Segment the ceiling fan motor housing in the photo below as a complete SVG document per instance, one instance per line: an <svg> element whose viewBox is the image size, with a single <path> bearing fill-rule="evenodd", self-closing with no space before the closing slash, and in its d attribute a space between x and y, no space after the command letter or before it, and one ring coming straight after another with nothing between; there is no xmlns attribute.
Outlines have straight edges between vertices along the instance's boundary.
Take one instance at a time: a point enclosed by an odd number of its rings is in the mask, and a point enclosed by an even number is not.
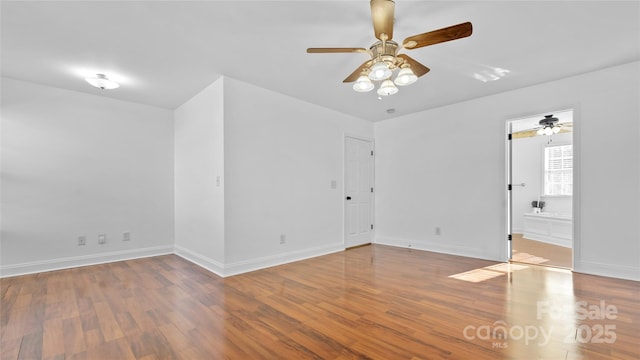
<svg viewBox="0 0 640 360"><path fill-rule="evenodd" d="M389 69L393 69L397 67L399 60L396 56L398 49L398 44L395 42L390 40L385 42L379 41L373 44L370 48L372 58L374 62L378 61L382 61L388 64Z"/></svg>
<svg viewBox="0 0 640 360"><path fill-rule="evenodd" d="M553 115L545 115L545 118L540 120L539 123L539 125L544 126L548 126L552 127L560 120L557 118L553 117Z"/></svg>

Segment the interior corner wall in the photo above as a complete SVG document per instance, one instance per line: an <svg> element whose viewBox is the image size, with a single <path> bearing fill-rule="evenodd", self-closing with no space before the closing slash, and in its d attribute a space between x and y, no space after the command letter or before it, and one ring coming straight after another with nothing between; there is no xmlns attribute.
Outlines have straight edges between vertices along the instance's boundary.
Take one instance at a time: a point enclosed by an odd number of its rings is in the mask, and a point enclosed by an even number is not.
<svg viewBox="0 0 640 360"><path fill-rule="evenodd" d="M223 275L225 243L224 172L224 78L221 77L174 111L175 183L175 245L176 253L218 274Z"/></svg>
<svg viewBox="0 0 640 360"><path fill-rule="evenodd" d="M173 252L173 142L172 113L168 110L6 78L2 78L2 164L1 201L2 227L0 245L0 272L3 277ZM98 234L106 234L106 244L98 245ZM86 245L78 246L79 236L86 236ZM124 232L130 232L130 241L123 241Z"/></svg>
<svg viewBox="0 0 640 360"><path fill-rule="evenodd" d="M343 114L230 78L225 78L224 106L225 110L225 191L226 273L231 274L344 249L343 237L344 134L373 138L373 126L370 122ZM336 181L336 189L331 188L332 181Z"/></svg>
<svg viewBox="0 0 640 360"><path fill-rule="evenodd" d="M560 80L485 97L381 122L375 124L376 155L376 242L502 261L506 259L505 122L511 119L558 109L574 108L575 130L574 134L576 195L575 271L606 276L640 280L640 138L638 100L640 96L640 61L626 64ZM435 227L442 229L436 236Z"/></svg>

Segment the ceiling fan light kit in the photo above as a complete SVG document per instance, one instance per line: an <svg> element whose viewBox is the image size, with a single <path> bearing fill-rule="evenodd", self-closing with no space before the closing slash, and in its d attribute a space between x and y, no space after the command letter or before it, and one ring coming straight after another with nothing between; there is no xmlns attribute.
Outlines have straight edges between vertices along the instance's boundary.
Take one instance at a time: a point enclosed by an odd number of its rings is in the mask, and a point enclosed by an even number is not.
<svg viewBox="0 0 640 360"><path fill-rule="evenodd" d="M389 96L397 93L398 89L391 80L387 79L388 80L383 81L380 87L377 91L377 94L381 96Z"/></svg>
<svg viewBox="0 0 640 360"><path fill-rule="evenodd" d="M409 67L403 67L399 72L395 80L394 81L395 84L399 86L404 86L412 84L417 81L418 78Z"/></svg>
<svg viewBox="0 0 640 360"><path fill-rule="evenodd" d="M392 75L392 71L389 69L389 65L382 61L377 61L371 68L368 76L371 80L376 81L381 81L387 79Z"/></svg>
<svg viewBox="0 0 640 360"><path fill-rule="evenodd" d="M361 75L358 79L353 85L353 89L358 92L368 92L374 89L375 85L372 82L367 75Z"/></svg>
<svg viewBox="0 0 640 360"><path fill-rule="evenodd" d="M539 126L543 126L535 132L540 136L544 135L548 136L559 133L561 130L561 125L557 124L559 119L552 116L554 115L545 115L545 117L539 121Z"/></svg>
<svg viewBox="0 0 640 360"><path fill-rule="evenodd" d="M401 46L392 40L395 5L394 0L371 0L370 5L375 37L379 40L370 46L369 50L362 48L308 48L306 53L368 53L371 59L362 64L342 82L355 82L353 89L358 92L367 92L373 90L375 86L371 81L380 81L381 85L376 93L380 96L389 96L398 92L396 85L405 86L416 82L418 78L428 73L430 69L407 55L397 53L403 47L410 50L471 36L472 32L472 24L468 22L408 37L403 42ZM390 81L396 69L400 69L394 80Z"/></svg>

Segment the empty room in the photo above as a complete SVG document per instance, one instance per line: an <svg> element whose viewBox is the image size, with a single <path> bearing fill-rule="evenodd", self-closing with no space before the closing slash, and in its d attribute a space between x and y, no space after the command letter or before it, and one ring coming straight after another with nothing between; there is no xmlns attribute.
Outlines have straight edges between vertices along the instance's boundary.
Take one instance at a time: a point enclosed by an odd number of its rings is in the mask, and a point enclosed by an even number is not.
<svg viewBox="0 0 640 360"><path fill-rule="evenodd" d="M410 0L296 1L0 1L1 180L0 185L0 359L640 359L640 1L414 1Z"/></svg>

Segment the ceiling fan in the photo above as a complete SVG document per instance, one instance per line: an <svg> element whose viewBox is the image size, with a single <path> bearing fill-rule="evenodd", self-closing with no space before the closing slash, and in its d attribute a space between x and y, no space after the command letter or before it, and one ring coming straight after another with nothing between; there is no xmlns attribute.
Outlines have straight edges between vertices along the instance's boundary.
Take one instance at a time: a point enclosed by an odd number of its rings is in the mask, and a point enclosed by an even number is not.
<svg viewBox="0 0 640 360"><path fill-rule="evenodd" d="M379 96L388 96L397 93L399 89L394 85L403 86L412 84L420 77L426 74L430 69L407 55L397 53L402 48L410 50L467 37L472 34L472 24L467 22L408 37L400 44L392 40L393 32L395 4L393 0L371 0L370 5L375 37L379 40L373 44L368 49L362 48L308 48L306 53L367 53L372 58L361 65L342 82L348 83L356 81L353 87L356 92L369 92L375 87L371 80L382 82L377 92ZM393 82L390 78L396 69L400 69Z"/></svg>
<svg viewBox="0 0 640 360"><path fill-rule="evenodd" d="M512 135L513 138L522 138L538 136L544 135L548 136L559 133L564 133L572 131L573 123L571 122L559 123L559 119L553 115L547 115L542 119L537 122L539 126L532 129L515 132Z"/></svg>

